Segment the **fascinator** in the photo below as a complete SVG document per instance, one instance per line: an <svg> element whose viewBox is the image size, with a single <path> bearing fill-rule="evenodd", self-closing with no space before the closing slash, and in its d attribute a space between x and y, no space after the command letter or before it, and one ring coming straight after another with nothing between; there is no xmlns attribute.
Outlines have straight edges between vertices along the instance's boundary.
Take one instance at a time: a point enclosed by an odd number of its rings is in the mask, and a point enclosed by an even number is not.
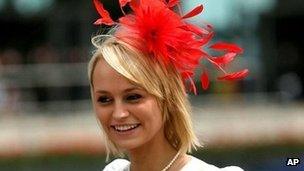
<svg viewBox="0 0 304 171"><path fill-rule="evenodd" d="M190 90L197 94L197 90L193 80L195 70L201 66L200 80L202 88L205 90L209 87L209 82L208 68L201 63L202 59L210 62L213 67L223 73L216 78L219 80L236 80L244 78L248 75L248 69L244 69L240 71L230 73L225 70L228 64L234 60L237 55L242 53L244 50L237 45L232 43L218 42L206 47L214 35L213 27L208 24L204 27L200 27L187 22L186 20L199 14L203 11L203 6L199 5L189 12L183 15L181 12L175 12L174 8L180 11L179 0L119 0L120 8L124 15L114 22L109 13L104 7L100 0L93 0L96 9L100 16L100 18L94 22L95 25L102 25L113 26L118 25L120 29L113 35L143 52L148 52L149 56L161 61L165 64L171 64L179 71L184 83L190 82ZM207 48L212 50L221 52L222 56L213 56L206 52ZM132 12L129 14L125 14L124 7L128 4Z"/></svg>

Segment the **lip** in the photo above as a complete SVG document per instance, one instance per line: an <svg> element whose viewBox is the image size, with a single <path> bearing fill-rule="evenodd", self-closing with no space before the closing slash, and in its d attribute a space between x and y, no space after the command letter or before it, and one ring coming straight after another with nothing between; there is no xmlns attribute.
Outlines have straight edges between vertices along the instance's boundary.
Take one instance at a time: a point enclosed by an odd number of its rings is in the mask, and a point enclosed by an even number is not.
<svg viewBox="0 0 304 171"><path fill-rule="evenodd" d="M111 125L110 128L111 126L111 131L118 135L130 136L131 135L137 131L141 125L142 124L137 123L135 124L123 124Z"/></svg>
<svg viewBox="0 0 304 171"><path fill-rule="evenodd" d="M111 127L114 128L116 131L121 132L129 131L133 129L135 129L140 125L138 124L128 124L124 125L115 125Z"/></svg>

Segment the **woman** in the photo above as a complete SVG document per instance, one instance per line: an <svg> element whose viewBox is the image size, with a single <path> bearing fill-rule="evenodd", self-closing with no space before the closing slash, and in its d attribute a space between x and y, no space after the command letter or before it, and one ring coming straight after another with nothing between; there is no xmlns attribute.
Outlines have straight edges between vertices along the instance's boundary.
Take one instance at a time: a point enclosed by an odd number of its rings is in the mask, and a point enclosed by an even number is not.
<svg viewBox="0 0 304 171"><path fill-rule="evenodd" d="M205 36L212 33L198 35L199 30L181 20L181 17L169 9L177 4L173 1L168 2L155 0L125 1L120 1L122 10L126 2L129 2L134 13L120 18L119 23L115 23L98 0L93 1L101 17L96 23L98 24L117 25L111 35L100 35L93 38L92 42L97 48L90 62L88 71L90 82L94 109L103 129L107 153L119 156L128 155L130 162L124 159L116 159L105 167L104 171L123 171L127 170L136 171L196 171L211 170L238 171L243 170L233 166L220 169L204 162L186 153L200 146L197 138L193 131L190 115L190 107L186 92L186 86L189 79L192 91L196 92L195 87L191 79L195 69L198 65L198 61L205 54L200 48L207 42L210 38ZM246 74L238 72L224 75L222 79L240 78ZM208 83L206 73L202 73L202 86L206 88ZM193 11L191 15L200 11L200 7ZM236 46L227 48L237 50ZM197 34L195 38L192 34Z"/></svg>

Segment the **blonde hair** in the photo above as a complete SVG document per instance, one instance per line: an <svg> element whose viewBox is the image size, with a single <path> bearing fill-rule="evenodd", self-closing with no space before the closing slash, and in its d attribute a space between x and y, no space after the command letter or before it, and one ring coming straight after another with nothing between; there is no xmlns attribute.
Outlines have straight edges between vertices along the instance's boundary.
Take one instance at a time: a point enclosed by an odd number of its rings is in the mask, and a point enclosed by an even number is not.
<svg viewBox="0 0 304 171"><path fill-rule="evenodd" d="M161 108L163 116L165 136L169 143L177 150L183 153L190 152L194 148L200 146L199 142L195 134L193 129L190 115L191 109L189 101L187 97L181 77L179 73L175 67L169 64L165 64L155 58L141 52L130 45L112 36L101 36L92 37L92 42L96 49L89 63L88 69L88 73L91 89L91 93L94 88L92 79L92 75L97 62L103 58L110 66L127 79L133 83L145 89L149 93L155 96ZM104 131L105 141L107 156L109 158L109 154L120 155L122 154L122 150L117 147L108 137ZM104 42L100 40L105 39Z"/></svg>

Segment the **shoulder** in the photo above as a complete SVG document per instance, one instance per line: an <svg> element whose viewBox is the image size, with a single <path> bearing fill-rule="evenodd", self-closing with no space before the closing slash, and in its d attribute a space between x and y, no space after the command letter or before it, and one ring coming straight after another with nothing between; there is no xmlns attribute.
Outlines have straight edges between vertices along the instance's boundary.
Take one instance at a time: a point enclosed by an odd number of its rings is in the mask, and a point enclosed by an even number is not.
<svg viewBox="0 0 304 171"><path fill-rule="evenodd" d="M112 162L105 166L106 167L102 170L105 171L128 171L129 166L130 162L128 160L124 159L116 159L112 161Z"/></svg>
<svg viewBox="0 0 304 171"><path fill-rule="evenodd" d="M181 171L194 171L192 170L201 171L242 171L244 170L239 167L235 166L230 166L222 168L219 168L213 165L207 163L195 157L190 155L190 159L187 164L183 167Z"/></svg>

